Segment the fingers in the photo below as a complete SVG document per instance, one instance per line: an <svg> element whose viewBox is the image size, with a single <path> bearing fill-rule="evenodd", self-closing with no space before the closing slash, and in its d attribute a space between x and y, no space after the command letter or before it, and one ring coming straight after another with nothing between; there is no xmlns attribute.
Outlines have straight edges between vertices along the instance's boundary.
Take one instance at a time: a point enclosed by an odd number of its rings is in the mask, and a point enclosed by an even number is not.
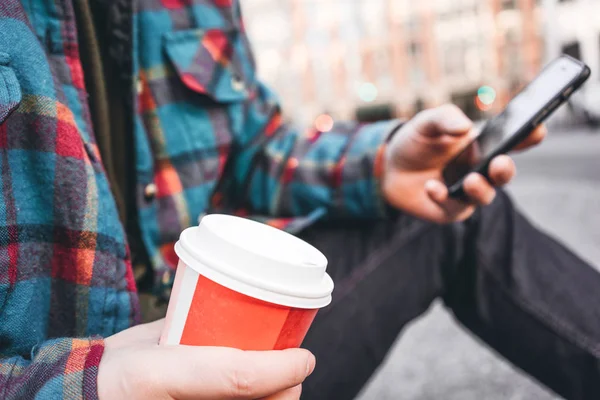
<svg viewBox="0 0 600 400"><path fill-rule="evenodd" d="M435 180L430 180L425 183L425 192L437 207L435 210L428 210L427 216L434 220L442 223L462 220L469 217L474 210L474 206L483 206L491 204L494 199L496 194L495 187L500 187L506 185L513 179L516 174L516 167L513 161L509 156L501 155L493 159L488 168L489 182L483 175L476 173L471 173L463 180L463 190L466 197L466 201L452 198L449 196L447 187L442 182Z"/></svg>
<svg viewBox="0 0 600 400"><path fill-rule="evenodd" d="M197 347L177 346L169 349L176 355L172 359L179 371L172 371L171 396L178 399L257 399L283 392L277 399L289 399L297 390L287 390L301 384L308 375L315 369L315 357L306 350L296 349L277 351L252 352L226 348L210 347Z"/></svg>
<svg viewBox="0 0 600 400"><path fill-rule="evenodd" d="M442 182L435 180L430 180L425 183L425 191L433 201L439 204L444 203L448 198L448 190L446 186Z"/></svg>
<svg viewBox="0 0 600 400"><path fill-rule="evenodd" d="M299 385L294 387L270 396L263 398L263 400L299 400L302 392L302 387L303 386Z"/></svg>
<svg viewBox="0 0 600 400"><path fill-rule="evenodd" d="M418 114L413 118L413 122L420 133L426 136L439 136L445 134L453 136L462 136L469 132L473 126L472 121L456 106L451 104L447 104L436 108L426 110Z"/></svg>
<svg viewBox="0 0 600 400"><path fill-rule="evenodd" d="M466 177L463 183L463 190L467 198L466 202L449 196L447 187L441 182L436 180L431 180L425 183L425 190L428 196L432 200L433 206L427 212L428 218L438 223L445 223L465 220L474 212L476 206L480 206L489 205L495 197L495 190L487 180L481 174L472 173Z"/></svg>
<svg viewBox="0 0 600 400"><path fill-rule="evenodd" d="M492 202L495 196L495 190L487 180L480 174L472 173L467 176L463 182L463 189L468 201L464 201L452 198L449 196L447 187L441 182L436 180L431 180L426 183L425 190L430 198L436 203L453 214L461 213L467 207L475 205L479 206L488 205Z"/></svg>
<svg viewBox="0 0 600 400"><path fill-rule="evenodd" d="M480 174L472 173L467 176L463 182L463 190L469 201L477 205L483 206L484 205L489 205L493 200L495 196L495 188Z"/></svg>
<svg viewBox="0 0 600 400"><path fill-rule="evenodd" d="M517 146L516 146L514 150L518 151L526 149L537 145L543 141L547 135L547 129L544 125L540 125L522 142Z"/></svg>
<svg viewBox="0 0 600 400"><path fill-rule="evenodd" d="M491 181L494 186L503 186L509 183L513 179L516 174L516 167L513 160L508 156L502 155L494 158L491 162L488 169L488 174Z"/></svg>
<svg viewBox="0 0 600 400"><path fill-rule="evenodd" d="M233 399L253 399L262 397L294 387L302 383L307 376L314 370L315 360L313 355L303 350L294 349L290 350L271 352L252 352L238 353L239 357L235 360L228 360L225 366L224 375L229 384L230 388L224 388L223 394L231 393Z"/></svg>
<svg viewBox="0 0 600 400"><path fill-rule="evenodd" d="M135 326L105 339L105 345L109 348L114 349L131 345L150 344L157 344L159 340L165 322L164 318L153 322Z"/></svg>
<svg viewBox="0 0 600 400"><path fill-rule="evenodd" d="M419 132L426 136L437 136L445 134L453 136L461 136L466 134L473 128L473 123L459 108L452 104L447 104L436 108L426 110L416 115L412 120ZM523 150L541 143L547 135L547 129L544 125L540 125L522 142L513 150Z"/></svg>
<svg viewBox="0 0 600 400"><path fill-rule="evenodd" d="M432 221L440 224L458 221L461 221L467 218L473 213L475 209L474 205L450 197L447 188L442 182L435 180L429 180L425 185L425 192L432 201L425 211L426 218Z"/></svg>

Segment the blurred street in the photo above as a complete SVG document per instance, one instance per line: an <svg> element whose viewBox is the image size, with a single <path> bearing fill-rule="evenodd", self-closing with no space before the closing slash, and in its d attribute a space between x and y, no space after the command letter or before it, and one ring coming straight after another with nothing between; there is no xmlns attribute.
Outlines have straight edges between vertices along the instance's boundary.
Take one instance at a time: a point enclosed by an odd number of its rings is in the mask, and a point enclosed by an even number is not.
<svg viewBox="0 0 600 400"><path fill-rule="evenodd" d="M398 400L480 400L509 400L528 399L545 400L558 398L522 374L479 343L453 321L452 317L440 304L436 304L428 314L410 326L390 355L387 362L360 396L360 400ZM579 129L559 132L553 131L545 143L538 148L516 157L520 175L509 189L516 202L535 223L567 244L581 256L596 266L600 266L600 133L595 134Z"/></svg>

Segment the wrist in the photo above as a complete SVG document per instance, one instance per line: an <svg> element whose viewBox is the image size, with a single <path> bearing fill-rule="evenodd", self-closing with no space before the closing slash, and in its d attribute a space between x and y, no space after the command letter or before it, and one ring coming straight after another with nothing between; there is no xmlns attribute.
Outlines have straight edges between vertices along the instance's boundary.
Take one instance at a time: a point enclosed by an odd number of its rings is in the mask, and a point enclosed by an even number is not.
<svg viewBox="0 0 600 400"><path fill-rule="evenodd" d="M386 141L380 150L380 159L376 162L380 164L379 179L379 195L381 199L383 216L388 217L394 217L398 214L399 210L394 206L392 201L393 197L392 193L393 189L393 184L390 183L393 175L389 161L391 158L391 147Z"/></svg>

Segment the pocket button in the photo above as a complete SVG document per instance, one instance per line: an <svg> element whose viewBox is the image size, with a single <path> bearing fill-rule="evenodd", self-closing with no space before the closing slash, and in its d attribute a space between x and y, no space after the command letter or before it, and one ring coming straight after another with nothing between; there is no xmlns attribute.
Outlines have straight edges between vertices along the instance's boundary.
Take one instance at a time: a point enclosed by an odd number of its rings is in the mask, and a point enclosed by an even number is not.
<svg viewBox="0 0 600 400"><path fill-rule="evenodd" d="M143 83L140 77L135 80L135 89L137 94L140 95L143 91Z"/></svg>
<svg viewBox="0 0 600 400"><path fill-rule="evenodd" d="M156 196L157 192L157 188L156 184L153 183L147 184L144 189L144 195L145 199L149 202L153 200Z"/></svg>
<svg viewBox="0 0 600 400"><path fill-rule="evenodd" d="M239 92L243 92L245 89L245 85L243 81L240 76L236 75L235 74L232 78L231 83L232 88L236 91Z"/></svg>

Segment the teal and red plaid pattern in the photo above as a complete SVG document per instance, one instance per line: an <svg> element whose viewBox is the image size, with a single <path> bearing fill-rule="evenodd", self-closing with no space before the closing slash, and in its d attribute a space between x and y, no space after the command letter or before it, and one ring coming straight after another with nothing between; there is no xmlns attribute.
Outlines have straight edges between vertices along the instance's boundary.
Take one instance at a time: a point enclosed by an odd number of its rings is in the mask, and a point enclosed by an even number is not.
<svg viewBox="0 0 600 400"><path fill-rule="evenodd" d="M98 369L104 348L103 340L99 338L89 339L54 339L46 341L42 345L33 348L31 358L27 360L19 356L3 359L0 365L0 376L4 379L0 383L0 398L5 399L93 399L97 399L97 377Z"/></svg>
<svg viewBox="0 0 600 400"><path fill-rule="evenodd" d="M0 259L0 398L96 398L96 375L103 348L102 339L72 339L76 337L105 337L133 325L139 318L136 292L125 237L94 139L80 59L72 0L0 0ZM133 18L133 76L134 131L140 229L159 282L168 287L177 260L172 247L183 229L196 223L204 213L215 210L258 218L280 228L297 231L320 218L376 218L386 212L379 189L385 138L399 125L396 121L366 125L337 123L331 132L299 131L284 123L275 95L256 79L254 62L244 30L237 0L136 0Z"/></svg>
<svg viewBox="0 0 600 400"><path fill-rule="evenodd" d="M96 375L103 349L103 339L73 339L78 337L107 336L129 327L139 319L136 290L124 234L96 146L89 115L72 8L70 2L1 0L0 6L0 161L0 399L47 398L75 399L96 397Z"/></svg>
<svg viewBox="0 0 600 400"><path fill-rule="evenodd" d="M176 266L177 258L173 249L181 231L196 222L207 210L234 213L262 220L280 228L296 232L319 218L371 218L384 215L385 209L379 190L383 144L390 133L398 127L397 121L373 124L339 123L328 133L311 129L302 132L283 122L277 99L269 89L257 81L254 61L241 18L239 2L230 0L140 0L134 23L134 74L139 80L135 102L137 114L135 126L139 213L143 238L156 272L157 282L171 283L169 270ZM149 184L156 184L157 197L143 196Z"/></svg>

